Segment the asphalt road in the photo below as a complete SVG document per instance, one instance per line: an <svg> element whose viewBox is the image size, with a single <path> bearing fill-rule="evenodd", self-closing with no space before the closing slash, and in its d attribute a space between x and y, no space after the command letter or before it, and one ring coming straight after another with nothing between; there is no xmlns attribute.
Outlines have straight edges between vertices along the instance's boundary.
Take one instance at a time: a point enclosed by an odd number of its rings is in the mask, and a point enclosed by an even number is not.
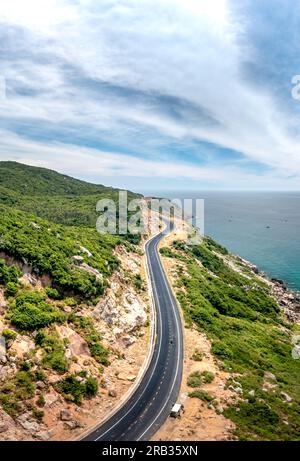
<svg viewBox="0 0 300 461"><path fill-rule="evenodd" d="M180 387L182 374L183 352L183 341L181 321L177 306L159 257L157 246L163 235L159 234L147 242L145 249L154 298L157 319L154 352L148 368L140 384L128 401L106 422L83 439L87 441L127 441L148 440L160 427L169 415L173 404L176 402Z"/></svg>

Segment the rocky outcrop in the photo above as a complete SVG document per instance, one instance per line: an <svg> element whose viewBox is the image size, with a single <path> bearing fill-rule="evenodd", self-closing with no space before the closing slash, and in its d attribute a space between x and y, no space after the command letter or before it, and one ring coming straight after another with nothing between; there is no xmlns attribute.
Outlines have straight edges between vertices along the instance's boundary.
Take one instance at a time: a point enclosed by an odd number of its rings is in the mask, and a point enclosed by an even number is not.
<svg viewBox="0 0 300 461"><path fill-rule="evenodd" d="M25 335L18 335L18 336L14 341L10 348L10 350L16 357L21 359L27 354L33 350L35 349L35 344L33 340L29 337Z"/></svg>
<svg viewBox="0 0 300 461"><path fill-rule="evenodd" d="M21 426L11 417L0 407L0 438L2 441L11 440L33 440L32 434L28 430L24 431L24 428Z"/></svg>
<svg viewBox="0 0 300 461"><path fill-rule="evenodd" d="M125 286L120 273L116 273L111 281L111 287L104 298L99 302L94 310L94 316L100 318L112 327L117 327L114 331L117 336L123 333L129 333L133 332L145 324L147 320L147 307L145 303L142 299L129 284Z"/></svg>
<svg viewBox="0 0 300 461"><path fill-rule="evenodd" d="M280 280L271 279L272 286L271 290L274 297L278 300L279 304L287 317L290 321L295 322L300 322L300 294L292 291L288 290L284 283Z"/></svg>

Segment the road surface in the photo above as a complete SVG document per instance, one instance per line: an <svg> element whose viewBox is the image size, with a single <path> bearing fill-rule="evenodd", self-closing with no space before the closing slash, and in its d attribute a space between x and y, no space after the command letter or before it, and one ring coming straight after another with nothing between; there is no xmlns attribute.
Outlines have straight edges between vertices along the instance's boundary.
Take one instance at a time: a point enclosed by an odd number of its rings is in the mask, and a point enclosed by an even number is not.
<svg viewBox="0 0 300 461"><path fill-rule="evenodd" d="M169 415L172 407L177 399L181 383L183 356L183 341L181 321L177 306L159 257L157 245L163 236L161 232L146 243L145 249L151 282L157 319L154 352L148 368L140 384L127 402L107 421L84 438L85 441L128 441L149 440L154 433L159 429Z"/></svg>

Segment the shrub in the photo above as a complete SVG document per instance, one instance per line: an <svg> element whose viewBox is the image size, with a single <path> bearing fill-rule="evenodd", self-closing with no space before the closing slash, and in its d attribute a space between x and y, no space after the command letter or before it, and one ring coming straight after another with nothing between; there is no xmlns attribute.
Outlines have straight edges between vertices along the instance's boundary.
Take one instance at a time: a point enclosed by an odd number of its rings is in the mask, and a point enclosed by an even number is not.
<svg viewBox="0 0 300 461"><path fill-rule="evenodd" d="M46 380L46 376L44 371L42 370L36 370L35 373L35 377L36 381L41 381L45 382Z"/></svg>
<svg viewBox="0 0 300 461"><path fill-rule="evenodd" d="M231 350L226 345L221 342L214 342L212 346L212 352L219 357L223 359L228 359L232 358L233 355Z"/></svg>
<svg viewBox="0 0 300 461"><path fill-rule="evenodd" d="M30 362L26 361L23 361L20 366L20 369L23 371L29 371L31 367L31 366Z"/></svg>
<svg viewBox="0 0 300 461"><path fill-rule="evenodd" d="M140 274L136 274L134 277L134 285L137 290L141 291L143 288L143 282L141 277Z"/></svg>
<svg viewBox="0 0 300 461"><path fill-rule="evenodd" d="M36 336L35 339L36 344L42 347L46 352L42 360L43 365L47 368L51 368L61 374L66 372L68 368L68 361L65 356L65 348L63 342L59 339L57 335L49 335L42 331L39 331Z"/></svg>
<svg viewBox="0 0 300 461"><path fill-rule="evenodd" d="M17 336L17 333L14 331L10 329L4 329L2 333L3 336L5 337L6 341L13 340L15 340Z"/></svg>
<svg viewBox="0 0 300 461"><path fill-rule="evenodd" d="M201 375L199 371L196 371L189 375L187 382L187 385L190 387L198 387L202 384Z"/></svg>
<svg viewBox="0 0 300 461"><path fill-rule="evenodd" d="M90 377L86 379L85 386L86 386L86 390L85 392L86 396L90 396L92 397L96 395L98 390L98 383L96 379L91 377Z"/></svg>
<svg viewBox="0 0 300 461"><path fill-rule="evenodd" d="M203 353L197 349L196 349L191 357L192 360L197 361L202 361L203 357Z"/></svg>
<svg viewBox="0 0 300 461"><path fill-rule="evenodd" d="M206 370L201 373L201 376L203 383L207 384L212 382L214 379L214 374L213 372L207 371Z"/></svg>
<svg viewBox="0 0 300 461"><path fill-rule="evenodd" d="M6 285L11 282L17 284L18 284L18 280L20 276L21 278L22 272L15 266L8 266L5 261L4 259L0 258L0 285Z"/></svg>
<svg viewBox="0 0 300 461"><path fill-rule="evenodd" d="M45 292L49 298L56 300L60 300L62 298L61 295L57 289L51 287L47 287L46 289L45 287Z"/></svg>
<svg viewBox="0 0 300 461"><path fill-rule="evenodd" d="M212 396L207 392L203 390L197 390L187 394L192 398L196 398L201 399L201 400L206 402L210 402L214 400L214 397Z"/></svg>
<svg viewBox="0 0 300 461"><path fill-rule="evenodd" d="M12 308L11 313L11 322L22 330L34 330L38 328L44 327L54 322L64 322L65 316L52 306L44 301L44 297L38 292L26 292L17 296L15 303L15 307Z"/></svg>
<svg viewBox="0 0 300 461"><path fill-rule="evenodd" d="M95 378L88 378L84 381L78 380L79 375L73 374L66 376L63 380L56 384L56 388L58 392L62 393L66 399L71 400L75 403L79 405L84 397L90 397L95 396L98 390L98 384Z"/></svg>
<svg viewBox="0 0 300 461"><path fill-rule="evenodd" d="M44 397L43 394L40 394L37 401L37 405L42 407L44 406L46 402Z"/></svg>
<svg viewBox="0 0 300 461"><path fill-rule="evenodd" d="M18 291L19 287L19 284L14 282L9 282L6 284L6 288L5 293L7 297L14 296L15 296Z"/></svg>
<svg viewBox="0 0 300 461"><path fill-rule="evenodd" d="M32 412L33 417L39 420L43 420L42 419L44 416L44 411L36 408L34 408L33 407Z"/></svg>
<svg viewBox="0 0 300 461"><path fill-rule="evenodd" d="M16 375L16 381L17 387L16 396L20 398L21 399L27 399L33 397L35 391L35 387L33 383L32 382L32 376L30 372L26 371L18 371Z"/></svg>

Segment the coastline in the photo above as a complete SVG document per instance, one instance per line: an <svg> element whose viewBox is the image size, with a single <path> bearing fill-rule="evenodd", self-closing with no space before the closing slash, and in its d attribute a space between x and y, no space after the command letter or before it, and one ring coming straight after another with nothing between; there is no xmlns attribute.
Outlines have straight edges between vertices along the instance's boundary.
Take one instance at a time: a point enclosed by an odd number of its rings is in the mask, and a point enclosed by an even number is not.
<svg viewBox="0 0 300 461"><path fill-rule="evenodd" d="M300 293L296 291L289 288L286 284L284 280L274 278L270 278L266 273L262 271L254 264L238 255L236 255L237 259L252 271L266 283L271 287L271 294L276 300L289 321L300 324Z"/></svg>

